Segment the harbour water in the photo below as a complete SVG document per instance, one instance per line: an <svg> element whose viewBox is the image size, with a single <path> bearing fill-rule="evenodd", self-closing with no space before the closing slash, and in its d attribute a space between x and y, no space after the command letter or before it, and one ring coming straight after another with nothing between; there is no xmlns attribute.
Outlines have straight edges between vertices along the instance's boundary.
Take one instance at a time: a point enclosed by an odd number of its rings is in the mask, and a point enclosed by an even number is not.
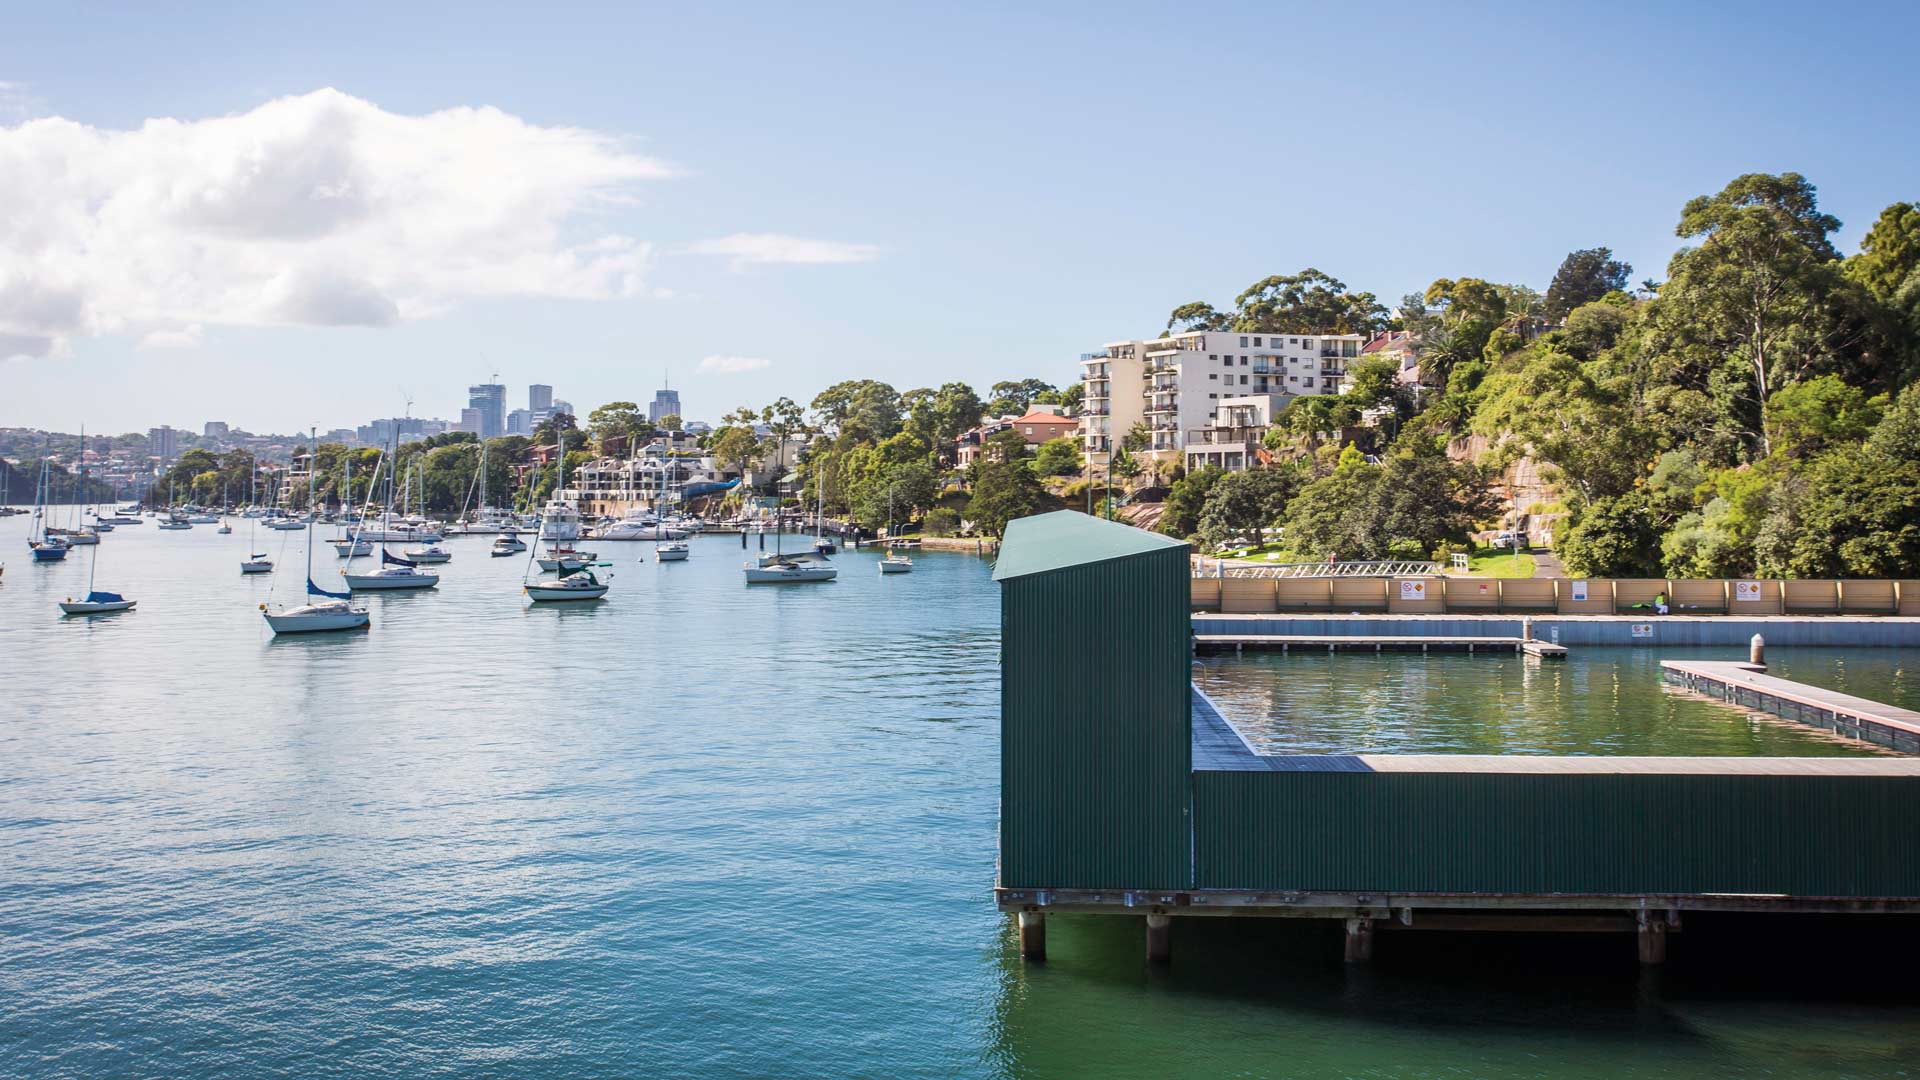
<svg viewBox="0 0 1920 1080"><path fill-rule="evenodd" d="M370 632L274 641L255 610L271 589L296 585L300 533L259 534L282 569L267 579L239 575L248 532L118 530L101 545L100 585L140 601L130 615L63 620L54 602L84 592L89 550L51 567L30 565L21 517L0 521L0 1075L8 1077L542 1077L1909 1076L1920 1057L1920 991L1815 950L1786 964L1685 942L1652 984L1621 941L1396 937L1368 972L1345 971L1324 928L1183 922L1173 969L1148 971L1132 920L1055 917L1047 965L1024 966L991 902L998 789L998 599L984 560L927 552L910 575L880 576L869 552L843 555L831 585L745 587L738 537L699 537L687 563L653 564L650 543L598 546L616 565L610 599L583 607L530 607L516 591L524 559L488 559L485 539L457 539L437 591L373 597ZM1609 696L1652 752L1830 752L1844 748L1697 701L1682 710L1636 657L1591 650L1542 681L1513 659L1446 657L1445 678L1407 676L1417 657L1277 658L1202 664L1198 676L1238 719L1255 702L1349 710L1456 708L1504 749L1553 753L1570 739L1610 753L1628 744L1551 733L1555 712L1572 700L1598 718ZM1796 679L1857 678L1859 658L1782 656ZM1413 748L1412 716L1377 749ZM325 548L315 576L325 585L337 563Z"/></svg>

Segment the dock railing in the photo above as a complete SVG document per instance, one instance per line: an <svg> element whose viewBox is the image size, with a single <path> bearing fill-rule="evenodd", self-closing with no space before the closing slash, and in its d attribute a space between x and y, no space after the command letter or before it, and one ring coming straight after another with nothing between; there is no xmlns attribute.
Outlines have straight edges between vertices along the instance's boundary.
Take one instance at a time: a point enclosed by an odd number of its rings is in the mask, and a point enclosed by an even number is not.
<svg viewBox="0 0 1920 1080"><path fill-rule="evenodd" d="M1382 612L1396 614L1460 614L1657 615L1662 596L1669 615L1753 616L1822 614L1920 616L1920 580L1640 579L1504 579L1442 576L1433 563L1374 562L1215 569L1192 576L1190 606L1192 611L1249 614L1313 612ZM1272 573L1311 566L1327 571L1351 566L1352 572Z"/></svg>

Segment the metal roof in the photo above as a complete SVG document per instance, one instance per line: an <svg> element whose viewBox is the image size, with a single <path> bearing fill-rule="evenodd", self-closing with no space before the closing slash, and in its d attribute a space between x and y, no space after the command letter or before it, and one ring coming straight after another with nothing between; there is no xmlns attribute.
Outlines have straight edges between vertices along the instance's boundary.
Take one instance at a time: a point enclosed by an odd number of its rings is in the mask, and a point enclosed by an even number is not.
<svg viewBox="0 0 1920 1080"><path fill-rule="evenodd" d="M997 581L1144 554L1188 548L1185 542L1116 522L1111 522L1075 511L1059 511L1014 520L1009 522L993 576Z"/></svg>

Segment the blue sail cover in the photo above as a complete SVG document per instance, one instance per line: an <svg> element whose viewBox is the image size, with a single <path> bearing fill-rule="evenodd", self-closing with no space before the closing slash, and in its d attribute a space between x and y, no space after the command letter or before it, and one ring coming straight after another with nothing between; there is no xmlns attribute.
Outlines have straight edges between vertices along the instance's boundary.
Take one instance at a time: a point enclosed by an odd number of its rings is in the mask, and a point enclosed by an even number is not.
<svg viewBox="0 0 1920 1080"><path fill-rule="evenodd" d="M91 591L86 598L86 603L119 603L124 602L124 597L119 594L100 591Z"/></svg>
<svg viewBox="0 0 1920 1080"><path fill-rule="evenodd" d="M316 595L339 600L351 600L351 594L343 592L333 592L322 589L309 577L307 583L307 594Z"/></svg>
<svg viewBox="0 0 1920 1080"><path fill-rule="evenodd" d="M413 567L418 565L413 561L393 555L384 548L382 550L382 560L383 564L389 564Z"/></svg>

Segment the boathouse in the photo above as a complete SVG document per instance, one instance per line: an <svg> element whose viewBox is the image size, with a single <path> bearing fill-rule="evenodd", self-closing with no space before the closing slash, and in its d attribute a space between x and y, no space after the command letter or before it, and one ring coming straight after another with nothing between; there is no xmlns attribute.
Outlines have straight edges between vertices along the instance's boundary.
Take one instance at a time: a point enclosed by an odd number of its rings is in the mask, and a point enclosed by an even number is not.
<svg viewBox="0 0 1920 1080"><path fill-rule="evenodd" d="M1657 964L1687 911L1803 913L1920 913L1920 861L1911 854L1910 823L1920 819L1920 761L1908 758L1703 758L1398 755L1267 756L1256 754L1189 679L1192 645L1188 544L1070 511L1011 522L994 574L1002 589L1002 775L998 906L1019 919L1024 955L1043 958L1048 912L1143 916L1149 959L1170 957L1174 922L1191 917L1304 917L1343 921L1349 961L1369 959L1376 929L1617 930L1635 932L1642 961Z"/></svg>

